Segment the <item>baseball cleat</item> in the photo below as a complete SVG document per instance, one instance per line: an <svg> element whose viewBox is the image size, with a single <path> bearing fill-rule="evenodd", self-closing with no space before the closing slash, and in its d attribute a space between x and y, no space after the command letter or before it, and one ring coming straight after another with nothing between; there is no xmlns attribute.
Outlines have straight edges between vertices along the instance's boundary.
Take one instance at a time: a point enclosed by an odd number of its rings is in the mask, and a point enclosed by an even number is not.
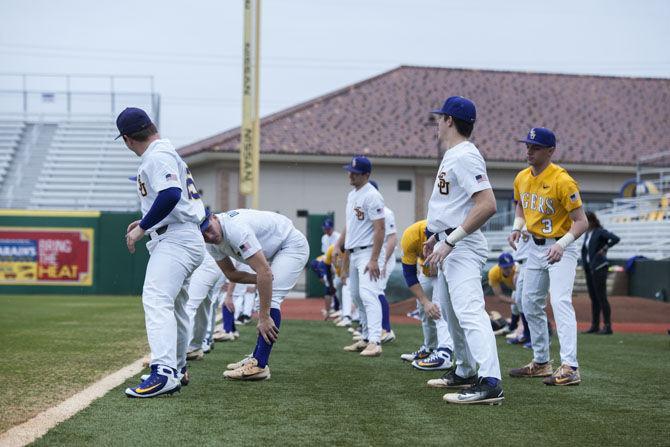
<svg viewBox="0 0 670 447"><path fill-rule="evenodd" d="M168 395L180 390L181 386L179 379L177 378L176 371L169 367L161 365L151 365L151 374L137 386L132 388L127 388L124 393L130 398L150 398L162 395Z"/></svg>
<svg viewBox="0 0 670 447"><path fill-rule="evenodd" d="M216 342L232 341L236 340L236 338L233 332L227 333L229 332L220 331L222 332L215 332L213 335L213 340Z"/></svg>
<svg viewBox="0 0 670 447"><path fill-rule="evenodd" d="M393 331L394 330L392 330L388 332L383 330L382 333L381 339L381 343L384 344L392 342L396 339L396 337Z"/></svg>
<svg viewBox="0 0 670 447"><path fill-rule="evenodd" d="M574 369L570 366L566 364L562 364L551 376L544 379L543 383L547 385L560 386L567 386L578 385L581 381L580 373L578 369Z"/></svg>
<svg viewBox="0 0 670 447"><path fill-rule="evenodd" d="M511 338L507 338L506 342L509 344L523 344L529 341L528 339L522 336L515 336Z"/></svg>
<svg viewBox="0 0 670 447"><path fill-rule="evenodd" d="M258 361L253 357L243 365L237 369L224 371L223 376L226 378L233 380L242 380L253 381L266 380L270 378L270 371L267 365L263 368L258 367Z"/></svg>
<svg viewBox="0 0 670 447"><path fill-rule="evenodd" d="M250 354L238 362L232 363L231 363L226 366L227 370L233 370L237 369L241 367L252 359L253 359L253 354Z"/></svg>
<svg viewBox="0 0 670 447"><path fill-rule="evenodd" d="M510 370L508 374L512 377L519 378L547 377L552 375L552 366L551 361L547 362L543 364L538 364L533 361L530 363L520 368L515 368Z"/></svg>
<svg viewBox="0 0 670 447"><path fill-rule="evenodd" d="M402 360L412 362L415 360L425 359L431 355L432 351L422 346L417 351L410 353L405 353L400 356Z"/></svg>
<svg viewBox="0 0 670 447"><path fill-rule="evenodd" d="M352 340L354 341L358 341L362 340L362 335L358 334L359 335L353 335Z"/></svg>
<svg viewBox="0 0 670 447"><path fill-rule="evenodd" d="M447 348L440 348L435 351L427 358L414 360L412 366L417 369L426 371L435 370L440 370L449 369L452 365L452 352Z"/></svg>
<svg viewBox="0 0 670 447"><path fill-rule="evenodd" d="M467 388L476 384L477 382L477 377L476 375L466 378L459 376L455 373L455 369L451 369L444 374L441 378L428 380L427 385L431 387L442 388L456 388L454 389L463 388Z"/></svg>
<svg viewBox="0 0 670 447"><path fill-rule="evenodd" d="M341 318L340 321L336 323L336 326L339 327L345 327L350 328L351 326L351 322L350 318L346 317Z"/></svg>
<svg viewBox="0 0 670 447"><path fill-rule="evenodd" d="M360 353L361 356L368 357L376 357L381 355L382 353L382 348L380 343L375 343L371 342L367 344L367 346Z"/></svg>
<svg viewBox="0 0 670 447"><path fill-rule="evenodd" d="M357 330L353 327L351 326L347 328L347 331L352 334Z"/></svg>
<svg viewBox="0 0 670 447"><path fill-rule="evenodd" d="M177 373L177 377L179 380L181 385L183 386L187 386L190 382L190 375L186 366L181 369L181 371ZM141 376L140 375L140 380L143 381L147 380L150 376L150 374L145 374Z"/></svg>
<svg viewBox="0 0 670 447"><path fill-rule="evenodd" d="M193 349L195 350L190 350L187 352L186 359L189 360L202 360L204 357L204 353L203 349Z"/></svg>
<svg viewBox="0 0 670 447"><path fill-rule="evenodd" d="M449 393L444 395L442 399L449 403L458 404L478 404L499 405L504 399L504 394L499 380L495 386L489 384L486 378L479 378L476 384L470 387L461 390L457 393Z"/></svg>
<svg viewBox="0 0 670 447"><path fill-rule="evenodd" d="M499 329L494 331L494 336L498 336L505 335L512 333L512 331L509 326L510 325L505 325L505 326Z"/></svg>
<svg viewBox="0 0 670 447"><path fill-rule="evenodd" d="M358 352L362 351L366 348L368 344L365 340L359 340L354 343L350 345L344 347L343 349L348 352Z"/></svg>

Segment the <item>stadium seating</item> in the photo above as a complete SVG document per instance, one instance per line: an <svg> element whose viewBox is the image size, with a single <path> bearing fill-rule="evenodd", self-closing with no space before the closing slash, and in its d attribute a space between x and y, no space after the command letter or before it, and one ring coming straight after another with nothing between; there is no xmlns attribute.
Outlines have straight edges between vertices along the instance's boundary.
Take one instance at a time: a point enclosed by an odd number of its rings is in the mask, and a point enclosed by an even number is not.
<svg viewBox="0 0 670 447"><path fill-rule="evenodd" d="M22 121L2 120L0 123L0 185L2 185L12 162L25 127L25 123Z"/></svg>
<svg viewBox="0 0 670 447"><path fill-rule="evenodd" d="M140 160L125 147L122 141L113 139L118 135L115 125L112 121L87 122L83 121L69 121L59 123L30 200L30 208L53 209L92 209L112 211L131 211L139 208L135 184L128 178L135 175Z"/></svg>

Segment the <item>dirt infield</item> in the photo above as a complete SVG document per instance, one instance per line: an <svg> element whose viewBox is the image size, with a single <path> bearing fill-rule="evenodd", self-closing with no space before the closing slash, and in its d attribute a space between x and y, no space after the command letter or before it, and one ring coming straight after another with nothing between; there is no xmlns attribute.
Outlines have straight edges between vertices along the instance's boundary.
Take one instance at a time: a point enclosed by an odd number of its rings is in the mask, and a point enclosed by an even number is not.
<svg viewBox="0 0 670 447"><path fill-rule="evenodd" d="M666 334L670 328L670 304L637 297L615 296L609 298L612 308L613 330L626 333L659 333ZM308 320L322 320L321 311L324 302L319 299L288 299L282 305L282 318ZM575 296L573 301L577 317L579 330L584 330L590 326L591 303L587 295L581 294ZM406 314L416 308L415 300L409 299L391 305L392 321L398 323L420 324L417 320L406 316ZM489 297L486 300L487 311L499 311L504 316L509 317L509 305L495 298ZM551 306L547 306L550 318L553 319Z"/></svg>

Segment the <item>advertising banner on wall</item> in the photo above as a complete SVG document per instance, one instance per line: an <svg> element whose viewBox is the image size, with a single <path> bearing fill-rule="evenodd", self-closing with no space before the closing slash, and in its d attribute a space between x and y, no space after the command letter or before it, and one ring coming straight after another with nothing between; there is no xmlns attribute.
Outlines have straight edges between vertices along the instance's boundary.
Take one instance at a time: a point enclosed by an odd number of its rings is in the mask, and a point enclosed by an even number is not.
<svg viewBox="0 0 670 447"><path fill-rule="evenodd" d="M0 227L0 285L28 285L91 286L93 282L93 252L94 230L90 228L62 228L40 227L29 228L19 227Z"/></svg>

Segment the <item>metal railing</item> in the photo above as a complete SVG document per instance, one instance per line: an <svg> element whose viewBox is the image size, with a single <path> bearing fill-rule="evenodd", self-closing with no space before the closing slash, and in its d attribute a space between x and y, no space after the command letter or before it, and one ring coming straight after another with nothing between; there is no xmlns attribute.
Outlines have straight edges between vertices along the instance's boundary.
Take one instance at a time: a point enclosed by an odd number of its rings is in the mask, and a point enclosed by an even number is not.
<svg viewBox="0 0 670 447"><path fill-rule="evenodd" d="M59 119L72 115L102 118L114 117L127 106L141 107L149 113L156 124L160 124L160 95L154 91L154 76L113 75L111 76L95 75L26 74L22 73L0 73L0 114L7 116L38 116Z"/></svg>

